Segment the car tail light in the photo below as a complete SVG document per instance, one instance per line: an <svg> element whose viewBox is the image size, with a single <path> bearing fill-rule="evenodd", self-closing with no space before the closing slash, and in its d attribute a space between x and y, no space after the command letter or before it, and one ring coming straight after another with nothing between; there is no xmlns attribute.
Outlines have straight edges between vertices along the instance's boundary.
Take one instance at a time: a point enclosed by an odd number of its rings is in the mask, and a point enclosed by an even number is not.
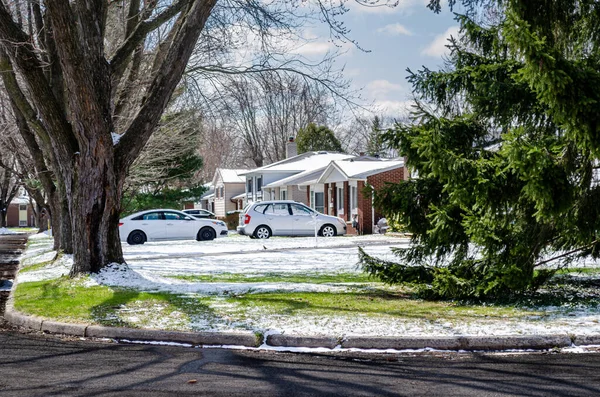
<svg viewBox="0 0 600 397"><path fill-rule="evenodd" d="M123 225L124 223L123 222L119 222L119 227Z"/></svg>
<svg viewBox="0 0 600 397"><path fill-rule="evenodd" d="M251 216L247 214L245 214L244 217L244 224L249 224L250 222Z"/></svg>

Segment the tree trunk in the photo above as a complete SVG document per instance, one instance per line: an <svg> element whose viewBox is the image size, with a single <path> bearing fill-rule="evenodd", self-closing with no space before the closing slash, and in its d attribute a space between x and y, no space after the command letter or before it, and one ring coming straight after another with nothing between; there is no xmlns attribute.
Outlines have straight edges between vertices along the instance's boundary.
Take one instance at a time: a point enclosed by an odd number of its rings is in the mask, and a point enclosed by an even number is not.
<svg viewBox="0 0 600 397"><path fill-rule="evenodd" d="M70 272L72 276L83 273L98 272L104 266L113 262L124 263L118 230L122 181L114 172L112 148L112 142L107 144L98 140L95 147L90 146L83 148L81 153L76 160L76 172L73 191L70 200L72 218L71 222L73 235L78 237L73 243L74 265Z"/></svg>
<svg viewBox="0 0 600 397"><path fill-rule="evenodd" d="M5 227L7 227L7 216L8 204L7 204L0 200L0 228Z"/></svg>

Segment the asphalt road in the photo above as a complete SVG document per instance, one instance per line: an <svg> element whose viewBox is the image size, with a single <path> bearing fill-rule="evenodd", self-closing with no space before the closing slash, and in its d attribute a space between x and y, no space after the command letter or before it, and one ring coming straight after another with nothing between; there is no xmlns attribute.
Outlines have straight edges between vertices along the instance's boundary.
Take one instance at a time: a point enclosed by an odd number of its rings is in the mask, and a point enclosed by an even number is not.
<svg viewBox="0 0 600 397"><path fill-rule="evenodd" d="M0 396L7 396L175 396L201 395L222 396L310 396L314 395L359 396L389 395L408 396L600 396L600 354L520 354L516 355L476 354L377 355L356 354L349 356L215 349L196 349L173 346L133 345L77 340L62 340L55 337L19 334L7 330L0 332Z"/></svg>

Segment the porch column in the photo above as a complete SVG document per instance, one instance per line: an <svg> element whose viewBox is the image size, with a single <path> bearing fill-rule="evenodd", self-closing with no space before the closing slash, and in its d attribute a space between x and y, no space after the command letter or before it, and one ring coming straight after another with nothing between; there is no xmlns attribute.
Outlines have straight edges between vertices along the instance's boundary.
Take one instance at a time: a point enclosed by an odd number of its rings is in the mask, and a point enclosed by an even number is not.
<svg viewBox="0 0 600 397"><path fill-rule="evenodd" d="M329 183L325 183L324 186L324 214L330 215L329 208Z"/></svg>
<svg viewBox="0 0 600 397"><path fill-rule="evenodd" d="M357 181L358 205L358 218L360 234L373 234L372 223L372 204L371 195L368 195L368 197L364 197L363 191L365 187L365 181Z"/></svg>
<svg viewBox="0 0 600 397"><path fill-rule="evenodd" d="M332 201L333 205L331 215L337 216L337 188L336 183L332 183L331 185L332 197Z"/></svg>
<svg viewBox="0 0 600 397"><path fill-rule="evenodd" d="M344 195L343 199L344 201L343 205L344 209L344 217L346 221L351 221L350 197L349 194L350 194L349 190L349 184L348 180L343 182Z"/></svg>

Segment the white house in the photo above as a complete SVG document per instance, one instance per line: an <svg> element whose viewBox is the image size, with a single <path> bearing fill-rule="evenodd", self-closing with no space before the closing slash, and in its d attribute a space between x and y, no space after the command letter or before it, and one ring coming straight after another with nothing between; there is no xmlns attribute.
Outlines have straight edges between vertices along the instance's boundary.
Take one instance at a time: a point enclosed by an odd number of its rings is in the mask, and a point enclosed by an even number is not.
<svg viewBox="0 0 600 397"><path fill-rule="evenodd" d="M244 173L246 180L246 201L249 202L284 198L307 203L306 190L301 190L297 184L275 184L275 183L302 173L310 173L325 169L329 163L336 160L340 160L353 157L354 156L341 153L322 152L308 152L285 159L275 163L252 170Z"/></svg>
<svg viewBox="0 0 600 397"><path fill-rule="evenodd" d="M226 216L227 212L238 209L238 201L234 198L245 192L245 184L246 178L240 175L250 170L244 169L232 169L218 168L215 172L212 183L214 187L214 212L217 217L222 218Z"/></svg>

